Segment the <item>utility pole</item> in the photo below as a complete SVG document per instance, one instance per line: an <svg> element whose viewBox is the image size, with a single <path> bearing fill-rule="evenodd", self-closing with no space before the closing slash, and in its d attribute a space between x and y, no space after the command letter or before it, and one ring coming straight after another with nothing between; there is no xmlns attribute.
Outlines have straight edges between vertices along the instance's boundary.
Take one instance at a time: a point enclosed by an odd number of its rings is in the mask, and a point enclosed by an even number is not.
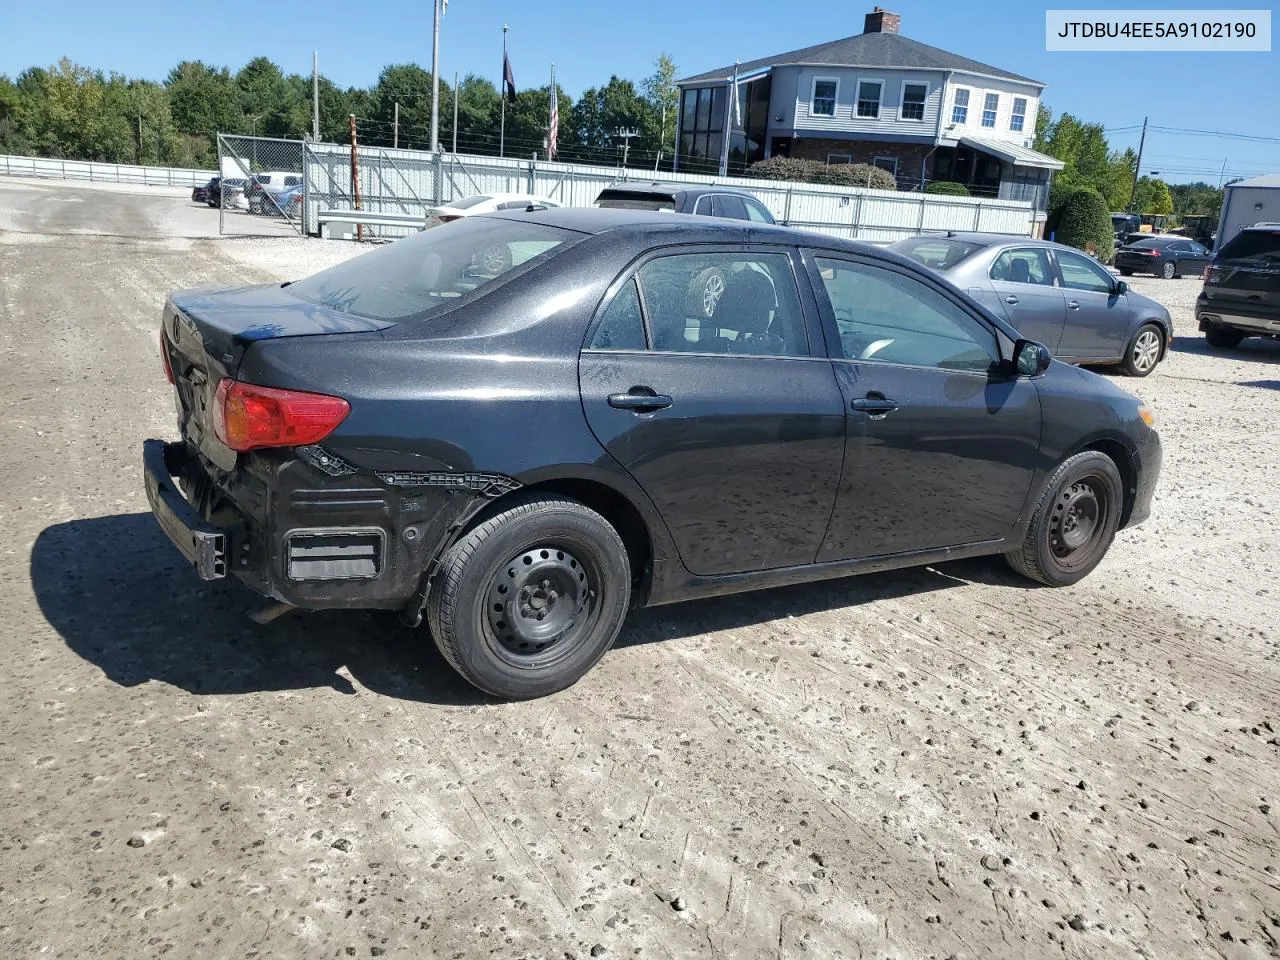
<svg viewBox="0 0 1280 960"><path fill-rule="evenodd" d="M1137 160L1135 165L1129 207L1130 213L1135 212L1136 198L1136 189L1138 181L1145 141L1145 136L1148 118L1144 117Z"/></svg>
<svg viewBox="0 0 1280 960"><path fill-rule="evenodd" d="M398 137L399 115L399 104L397 100L394 104L393 137L393 148L398 149Z"/></svg>
<svg viewBox="0 0 1280 960"><path fill-rule="evenodd" d="M1219 180L1218 189L1222 189L1223 182L1225 178L1225 170L1228 160L1225 156Z"/></svg>
<svg viewBox="0 0 1280 960"><path fill-rule="evenodd" d="M361 210L360 184L358 170L357 136L356 127L356 118L354 114L349 114L350 158L350 171L354 210ZM357 242L363 242L363 224L357 224Z"/></svg>
<svg viewBox="0 0 1280 960"><path fill-rule="evenodd" d="M319 105L318 68L318 51L313 51L313 121L312 136L313 142L318 142L320 138Z"/></svg>
<svg viewBox="0 0 1280 960"><path fill-rule="evenodd" d="M455 81L453 91L452 143L452 153L456 155L457 151L458 117L458 105L459 93L458 74L455 70Z"/></svg>
<svg viewBox="0 0 1280 960"><path fill-rule="evenodd" d="M623 154L622 167L624 171L627 166L627 162L629 154L629 143L630 139L638 135L638 130L631 128L626 129L620 129L615 132L615 136L623 139Z"/></svg>
<svg viewBox="0 0 1280 960"><path fill-rule="evenodd" d="M141 113L138 114L138 162L140 166L143 162L142 158L144 138L143 137L143 118Z"/></svg>
<svg viewBox="0 0 1280 960"><path fill-rule="evenodd" d="M430 144L431 152L439 153L438 128L438 115L439 81L438 71L439 61L439 40L441 9L441 0L433 0L433 38L432 77L433 89L431 111Z"/></svg>

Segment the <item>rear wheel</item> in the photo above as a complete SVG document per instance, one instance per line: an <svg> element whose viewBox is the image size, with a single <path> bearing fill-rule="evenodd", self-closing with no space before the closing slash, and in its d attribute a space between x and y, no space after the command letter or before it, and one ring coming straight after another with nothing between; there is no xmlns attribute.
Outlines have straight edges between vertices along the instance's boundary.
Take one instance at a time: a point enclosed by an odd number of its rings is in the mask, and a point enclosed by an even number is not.
<svg viewBox="0 0 1280 960"><path fill-rule="evenodd" d="M1218 326L1208 326L1205 331L1205 337L1209 346L1218 349L1233 349L1238 347L1245 335L1239 331L1230 328Z"/></svg>
<svg viewBox="0 0 1280 960"><path fill-rule="evenodd" d="M1164 279L1169 280L1174 279L1177 274L1177 267L1175 262L1167 262L1162 265L1161 271L1161 275Z"/></svg>
<svg viewBox="0 0 1280 960"><path fill-rule="evenodd" d="M1133 275L1134 271L1130 269L1120 269L1119 273L1123 276L1129 277Z"/></svg>
<svg viewBox="0 0 1280 960"><path fill-rule="evenodd" d="M1012 568L1027 577L1049 586L1066 586L1078 582L1100 563L1114 538L1123 502L1123 484L1115 463L1106 455L1096 451L1085 451L1066 460L1051 475L1033 515L1021 547L1004 555Z"/></svg>
<svg viewBox="0 0 1280 960"><path fill-rule="evenodd" d="M1144 377L1151 373L1159 362L1163 345L1163 333L1157 325L1148 323L1139 328L1128 345L1122 364L1125 373L1131 376Z"/></svg>
<svg viewBox="0 0 1280 960"><path fill-rule="evenodd" d="M508 699L527 699L551 694L574 684L613 646L630 603L630 567L626 550L616 531L602 516L579 502L559 497L532 497L516 503L472 530L446 553L428 598L427 613L430 630L443 656L470 683L489 694Z"/></svg>

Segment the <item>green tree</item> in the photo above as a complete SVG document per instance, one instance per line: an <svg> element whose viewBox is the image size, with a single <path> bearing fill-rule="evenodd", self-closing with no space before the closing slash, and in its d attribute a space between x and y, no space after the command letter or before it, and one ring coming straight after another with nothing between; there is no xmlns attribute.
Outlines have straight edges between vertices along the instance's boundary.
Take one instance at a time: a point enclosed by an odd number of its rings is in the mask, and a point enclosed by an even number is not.
<svg viewBox="0 0 1280 960"><path fill-rule="evenodd" d="M261 136L282 137L299 137L311 124L299 125L299 107L304 95L300 84L284 75L278 66L266 57L254 57L235 76L235 85L241 110L239 132Z"/></svg>
<svg viewBox="0 0 1280 960"><path fill-rule="evenodd" d="M1190 215L1207 216L1215 220L1218 218L1223 200L1223 191L1202 181L1189 184L1177 184L1169 186L1173 207L1173 213L1180 218Z"/></svg>
<svg viewBox="0 0 1280 960"><path fill-rule="evenodd" d="M617 137L618 130L633 129L642 134L648 114L648 105L629 80L620 79L615 74L604 87L587 89L572 108L570 124L574 145L567 152L586 160L608 162L620 142ZM630 145L634 148L639 146L634 139Z"/></svg>
<svg viewBox="0 0 1280 960"><path fill-rule="evenodd" d="M1136 211L1141 214L1168 215L1174 211L1174 206L1168 185L1161 179L1144 176L1138 180L1135 196Z"/></svg>
<svg viewBox="0 0 1280 960"><path fill-rule="evenodd" d="M375 86L370 93L370 110L368 118L373 123L360 126L362 138L390 145L393 141L396 104L399 103L399 144L401 148L430 149L430 127L432 95L432 78L429 71L415 64L395 64L383 69ZM442 103L447 100L449 93L448 85L442 78L440 85ZM438 119L442 123L447 112L443 108Z"/></svg>
<svg viewBox="0 0 1280 960"><path fill-rule="evenodd" d="M1104 262L1109 260L1114 250L1114 236L1107 201L1098 191L1087 187L1074 187L1063 191L1058 208L1051 213L1048 225L1058 242L1085 250L1093 243L1097 256Z"/></svg>
<svg viewBox="0 0 1280 960"><path fill-rule="evenodd" d="M201 61L183 61L171 70L165 82L168 91L171 113L176 131L190 136L208 138L211 146L218 132L232 132L238 129L241 114L238 92L227 68L207 65Z"/></svg>
<svg viewBox="0 0 1280 960"><path fill-rule="evenodd" d="M1046 152L1048 144L1048 138L1052 132L1053 116L1051 109L1041 102L1038 106L1033 142L1034 149L1040 152Z"/></svg>
<svg viewBox="0 0 1280 960"><path fill-rule="evenodd" d="M642 124L642 141L647 149L660 150L666 158L675 154L675 141L676 119L679 102L679 90L675 83L677 67L671 56L663 52L655 62L655 71L642 82L642 90L648 109Z"/></svg>
<svg viewBox="0 0 1280 960"><path fill-rule="evenodd" d="M490 80L475 74L468 74L459 81L458 88L451 92L447 121L442 128L447 130L450 144L452 144L453 122L453 98L457 98L458 128L458 150L462 152L497 155L498 149L501 104L499 91ZM442 141L446 138L442 132Z"/></svg>

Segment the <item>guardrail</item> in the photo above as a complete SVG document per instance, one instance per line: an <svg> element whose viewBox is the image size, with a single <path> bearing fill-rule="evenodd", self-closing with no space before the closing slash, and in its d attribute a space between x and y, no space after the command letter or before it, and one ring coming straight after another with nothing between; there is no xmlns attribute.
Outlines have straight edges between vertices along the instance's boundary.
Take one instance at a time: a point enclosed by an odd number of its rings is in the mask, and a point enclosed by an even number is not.
<svg viewBox="0 0 1280 960"><path fill-rule="evenodd" d="M106 182L152 186L177 186L190 187L207 183L217 173L204 170L104 163L61 159L0 155L0 175L93 182Z"/></svg>

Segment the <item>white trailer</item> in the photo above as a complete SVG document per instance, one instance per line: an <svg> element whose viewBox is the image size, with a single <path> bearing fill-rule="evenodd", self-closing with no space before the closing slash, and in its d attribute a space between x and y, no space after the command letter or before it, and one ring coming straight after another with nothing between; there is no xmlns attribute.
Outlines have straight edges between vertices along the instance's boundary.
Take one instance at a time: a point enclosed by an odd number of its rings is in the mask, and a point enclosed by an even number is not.
<svg viewBox="0 0 1280 960"><path fill-rule="evenodd" d="M1280 174L1270 174L1226 185L1214 249L1219 250L1242 229L1260 223L1280 223Z"/></svg>

